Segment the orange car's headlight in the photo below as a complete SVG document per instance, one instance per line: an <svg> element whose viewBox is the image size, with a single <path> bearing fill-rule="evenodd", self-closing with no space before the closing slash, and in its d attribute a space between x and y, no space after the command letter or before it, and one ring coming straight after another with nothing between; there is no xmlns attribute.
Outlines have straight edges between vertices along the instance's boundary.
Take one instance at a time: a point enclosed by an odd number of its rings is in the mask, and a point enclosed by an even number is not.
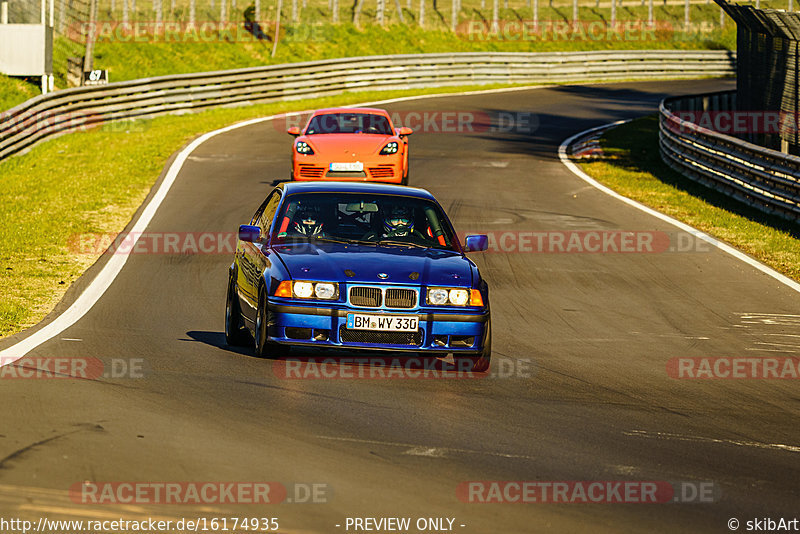
<svg viewBox="0 0 800 534"><path fill-rule="evenodd" d="M380 150L380 155L391 155L397 153L399 149L399 144L393 141L388 143Z"/></svg>
<svg viewBox="0 0 800 534"><path fill-rule="evenodd" d="M309 155L313 155L314 153L313 149L311 148L309 144L303 141L298 141L295 146L296 149L299 154Z"/></svg>

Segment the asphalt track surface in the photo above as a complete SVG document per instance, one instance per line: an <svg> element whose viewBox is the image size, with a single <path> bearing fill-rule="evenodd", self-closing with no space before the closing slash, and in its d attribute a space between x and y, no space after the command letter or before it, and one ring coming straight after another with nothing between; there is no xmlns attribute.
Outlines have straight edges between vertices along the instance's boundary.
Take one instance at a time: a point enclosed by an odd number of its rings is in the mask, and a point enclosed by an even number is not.
<svg viewBox="0 0 800 534"><path fill-rule="evenodd" d="M491 285L495 374L485 379L284 380L275 374L272 361L253 358L248 350L225 347L222 328L228 254L134 254L104 296L78 323L32 352L30 356L143 360L145 377L91 380L1 380L0 444L0 516L98 519L158 517L279 517L282 532L344 532L345 517L455 517L455 531L469 533L574 532L728 532L727 521L800 515L800 439L798 382L791 380L679 380L667 376L666 363L675 357L754 357L798 354L799 294L746 264L714 249L704 251L620 254L493 252L472 255ZM416 100L385 105L390 110L532 112L539 121L535 132L415 133L411 140L411 185L428 188L440 200L460 232L610 230L675 232L672 227L592 188L568 171L556 156L558 144L577 131L654 111L662 96L730 88L731 81L707 80L543 88L506 93ZM288 175L290 138L270 121L230 131L206 142L192 154L149 227L150 232L229 232L248 219L275 181ZM328 484L327 503L259 505L88 505L72 502L68 488L83 481L267 481ZM716 502L687 504L485 504L462 502L455 493L459 483L479 480L711 482L717 490ZM67 297L68 301L93 276L95 267Z"/></svg>

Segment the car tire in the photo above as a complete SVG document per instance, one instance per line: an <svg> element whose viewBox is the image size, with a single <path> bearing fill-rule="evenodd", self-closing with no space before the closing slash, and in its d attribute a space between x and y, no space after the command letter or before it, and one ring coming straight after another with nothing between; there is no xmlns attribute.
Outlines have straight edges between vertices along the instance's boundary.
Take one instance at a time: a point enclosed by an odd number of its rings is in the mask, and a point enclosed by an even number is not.
<svg viewBox="0 0 800 534"><path fill-rule="evenodd" d="M228 346L241 346L248 343L248 336L246 330L243 326L240 307L236 290L235 276L231 275L229 278L226 300L225 329L225 339Z"/></svg>
<svg viewBox="0 0 800 534"><path fill-rule="evenodd" d="M458 366L459 370L465 367L471 367L471 372L483 373L489 370L491 358L492 349L491 345L492 341L491 334L491 318L489 318L486 327L486 338L484 342L484 347L479 357L471 356L462 357L460 358L470 361L471 365Z"/></svg>
<svg viewBox="0 0 800 534"><path fill-rule="evenodd" d="M259 295L256 322L254 332L254 353L256 357L263 358L276 358L284 356L288 353L288 348L276 343L272 343L268 341L268 333L269 317L267 293L265 287L262 285L259 291Z"/></svg>
<svg viewBox="0 0 800 534"><path fill-rule="evenodd" d="M406 167L404 176L401 180L401 185L407 186L409 183L409 172L407 168Z"/></svg>

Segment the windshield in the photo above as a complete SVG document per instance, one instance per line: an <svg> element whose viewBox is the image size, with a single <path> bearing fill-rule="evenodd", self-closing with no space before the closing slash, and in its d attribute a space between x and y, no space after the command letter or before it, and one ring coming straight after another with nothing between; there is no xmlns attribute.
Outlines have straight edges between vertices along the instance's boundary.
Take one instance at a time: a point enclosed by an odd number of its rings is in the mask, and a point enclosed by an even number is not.
<svg viewBox="0 0 800 534"><path fill-rule="evenodd" d="M348 193L308 193L289 196L277 218L275 243L282 244L298 241L326 241L375 245L445 249L458 251L457 243L449 221L436 203L425 199L395 195Z"/></svg>
<svg viewBox="0 0 800 534"><path fill-rule="evenodd" d="M387 135L394 135L387 117L376 114L354 113L332 113L314 116L310 121L305 133L305 135L340 133L357 133Z"/></svg>

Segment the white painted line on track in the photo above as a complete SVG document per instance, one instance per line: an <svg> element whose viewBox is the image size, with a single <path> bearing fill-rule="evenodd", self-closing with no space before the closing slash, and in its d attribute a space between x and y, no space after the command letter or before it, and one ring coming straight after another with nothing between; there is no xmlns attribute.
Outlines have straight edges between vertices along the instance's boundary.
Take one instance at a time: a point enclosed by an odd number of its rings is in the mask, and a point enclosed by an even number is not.
<svg viewBox="0 0 800 534"><path fill-rule="evenodd" d="M713 438L669 433L655 432L649 432L642 430L631 430L633 431L623 432L624 435L631 437L637 437L654 439L683 441L699 443L707 443L729 445L770 450L777 450L795 453L800 453L800 446L739 440Z"/></svg>
<svg viewBox="0 0 800 534"><path fill-rule="evenodd" d="M584 137L593 132L622 124L630 121L622 120L586 130L570 137L560 144L558 151L559 159L571 172L592 186L609 195L631 206L670 224L688 233L701 240L705 241L796 291L800 293L800 283L793 280L752 258L735 248L714 238L707 234L689 225L679 221L620 194L601 184L587 174L571 161L567 153L567 149L574 140Z"/></svg>
<svg viewBox="0 0 800 534"><path fill-rule="evenodd" d="M74 324L88 312L107 290L121 271L129 256L125 254L114 254L102 268L95 278L66 310L44 327L13 345L0 351L0 367L15 362L40 345L61 333ZM129 232L131 248L137 243L141 235L147 228L180 172L184 164L194 150L213 137L236 129L282 117L308 113L314 110L308 110L266 116L241 122L203 134L181 150L169 168L161 184L140 215ZM432 98L477 95L504 92L511 92L541 88L546 86L538 85L473 91L410 96L350 105L342 107L358 107Z"/></svg>

